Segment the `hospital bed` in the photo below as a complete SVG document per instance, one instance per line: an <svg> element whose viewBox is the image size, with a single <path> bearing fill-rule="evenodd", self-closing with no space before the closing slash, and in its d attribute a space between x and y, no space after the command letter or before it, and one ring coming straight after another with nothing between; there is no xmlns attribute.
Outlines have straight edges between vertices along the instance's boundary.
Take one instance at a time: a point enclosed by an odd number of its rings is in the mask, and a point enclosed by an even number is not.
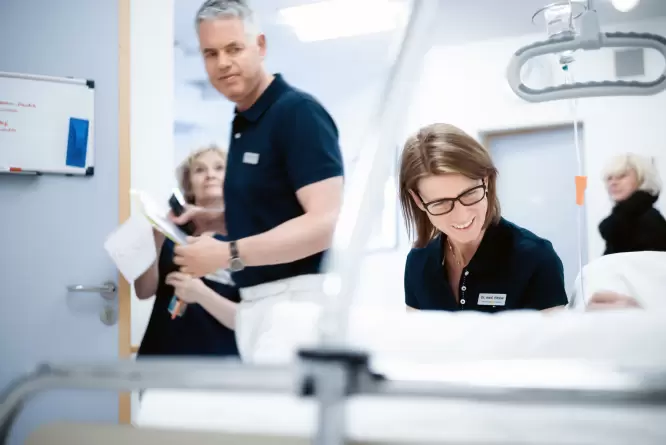
<svg viewBox="0 0 666 445"><path fill-rule="evenodd" d="M547 316L534 312L508 312L498 315L381 312L372 308L351 311L349 342L358 348L347 350L347 364L338 369L334 360L322 364L320 348L308 349L306 337L293 344L291 353L258 355L258 364L156 361L107 365L44 368L26 387L46 389L60 387L136 390L146 388L133 426L70 424L46 425L34 433L28 443L53 443L58 434L69 443L88 443L104 434L104 440L129 440L143 444L157 443L165 437L196 443L309 443L319 433L322 396L344 408L345 413L344 436L351 443L526 444L664 444L666 437L666 314L662 311L626 311L586 314L569 311ZM273 322L300 321L300 330L317 323L317 312L312 306L284 305L276 308ZM326 395L313 390L312 368L338 370L346 390ZM301 333L286 329L280 341L289 342ZM398 330L413 335L399 342ZM332 355L345 356L345 351L331 351ZM273 338L281 337L279 332L271 332ZM366 368L363 357L371 357ZM369 351L368 356L353 351Z"/></svg>
<svg viewBox="0 0 666 445"><path fill-rule="evenodd" d="M381 156L380 147L392 146L398 137L405 90L414 83L436 13L437 1L415 0L402 48L388 82L375 123L348 187L353 193L346 197L328 265L322 305L287 304L276 306L270 315L270 327L259 342L254 363L221 362L217 363L153 361L124 362L108 365L43 366L9 389L0 400L0 440L5 441L16 415L35 393L63 387L145 392L133 426L64 423L44 425L31 435L28 444L107 444L125 442L136 444L299 444L338 445L344 443L426 444L665 444L666 440L666 314L661 310L584 314L571 311L548 315L528 311L496 315L405 313L356 308L351 303L359 273L358 262L370 230L390 167L389 158ZM606 95L655 94L666 89L666 75L648 84L603 83L567 85L540 91L521 86L520 68L528 58L546 53L622 45L656 48L666 56L666 42L660 36L601 34L590 1L580 34L561 36L518 50L508 69L509 84L520 97L531 102Z"/></svg>
<svg viewBox="0 0 666 445"><path fill-rule="evenodd" d="M586 266L578 280L584 280L586 296L577 298L575 305L578 310L595 291L610 290L631 295L646 309L584 314L576 310L545 315L532 311L505 312L498 315L392 311L379 308L357 308L350 311L348 341L358 349L370 352L370 369L395 382L431 382L430 394L391 398L367 395L356 397L348 403L349 437L375 443L413 443L553 443L564 444L603 443L666 443L666 401L657 395L666 392L666 332L666 252L634 252L600 257ZM172 391L147 391L136 424L153 428L192 428L223 432L263 433L270 436L311 437L315 425L316 403L293 394L180 393ZM275 366L293 363L301 348L317 344L316 330L321 316L319 306L303 303L286 303L273 308L254 356L257 362ZM641 374L642 383L652 382L652 399L642 406L635 406L627 399L616 405L594 400L600 389L632 384L613 370L633 370ZM523 392L529 388L548 388L556 392L547 397L541 392ZM577 402L570 392L571 388L585 389ZM437 398L432 397L444 383L449 388ZM556 403L547 402L550 396L562 398ZM475 393L475 386L493 393Z"/></svg>
<svg viewBox="0 0 666 445"><path fill-rule="evenodd" d="M347 437L360 443L527 444L587 444L666 443L666 374L661 374L666 367L666 326L666 313L634 311L591 315L569 312L545 318L536 312L508 313L496 316L482 314L450 315L419 313L400 314L373 310L352 311L349 342L371 353L370 369L390 381L381 389L358 395L347 402ZM144 394L136 424L142 427L188 429L304 438L315 437L317 422L317 402L299 397L297 391L291 394L241 394L230 392L215 394L169 391L149 391ZM315 312L286 305L277 309L273 326L300 320L303 331L288 330L283 345L312 331L302 322L309 317L316 326ZM264 357L277 366L280 360L273 352ZM280 332L270 332L272 346Z"/></svg>

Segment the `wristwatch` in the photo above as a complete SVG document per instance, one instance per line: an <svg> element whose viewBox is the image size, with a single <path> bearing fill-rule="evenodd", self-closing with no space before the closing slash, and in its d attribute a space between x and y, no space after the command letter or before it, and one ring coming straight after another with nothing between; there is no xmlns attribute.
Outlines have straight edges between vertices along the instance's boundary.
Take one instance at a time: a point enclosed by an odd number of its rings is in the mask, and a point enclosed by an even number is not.
<svg viewBox="0 0 666 445"><path fill-rule="evenodd" d="M229 263L231 272L237 272L242 271L245 267L245 265L239 256L238 248L236 241L229 241L230 257L230 261Z"/></svg>

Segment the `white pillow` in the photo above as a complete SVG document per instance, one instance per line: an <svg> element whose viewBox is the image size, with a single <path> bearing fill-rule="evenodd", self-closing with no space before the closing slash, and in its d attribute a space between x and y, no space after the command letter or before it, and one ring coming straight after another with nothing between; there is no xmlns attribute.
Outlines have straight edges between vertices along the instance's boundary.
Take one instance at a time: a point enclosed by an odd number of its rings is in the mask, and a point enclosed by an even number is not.
<svg viewBox="0 0 666 445"><path fill-rule="evenodd" d="M666 252L659 252L643 251L636 252L607 255L594 260L584 267L582 273L582 286L583 290L581 294L581 274L577 278L575 288L570 298L570 306L577 310L584 310L585 306L594 293L602 291L610 291L627 295L636 299L644 309L666 309Z"/></svg>

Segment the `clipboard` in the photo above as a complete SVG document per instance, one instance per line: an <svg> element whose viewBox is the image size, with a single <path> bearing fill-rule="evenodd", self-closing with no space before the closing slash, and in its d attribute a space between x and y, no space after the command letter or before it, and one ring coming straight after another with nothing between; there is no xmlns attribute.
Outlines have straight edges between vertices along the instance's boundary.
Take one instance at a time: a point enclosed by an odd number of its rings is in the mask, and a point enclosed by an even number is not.
<svg viewBox="0 0 666 445"><path fill-rule="evenodd" d="M131 190L131 196L137 199L143 213L146 218L154 228L176 244L182 245L186 244L188 235L184 232L174 223L168 219L168 211L165 206L161 206L149 196L146 193L134 190Z"/></svg>
<svg viewBox="0 0 666 445"><path fill-rule="evenodd" d="M142 191L131 190L131 195L136 198L141 208L142 213L153 227L177 245L183 245L187 244L187 234L168 218L168 211L165 206L161 206L148 195ZM236 286L228 269L220 269L203 277L211 281L231 286Z"/></svg>

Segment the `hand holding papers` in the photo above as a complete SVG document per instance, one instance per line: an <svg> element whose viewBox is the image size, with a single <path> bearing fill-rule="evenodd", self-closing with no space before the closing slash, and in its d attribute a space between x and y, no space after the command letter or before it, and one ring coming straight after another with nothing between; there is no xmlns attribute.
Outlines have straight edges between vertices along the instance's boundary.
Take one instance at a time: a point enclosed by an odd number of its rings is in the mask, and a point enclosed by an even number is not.
<svg viewBox="0 0 666 445"><path fill-rule="evenodd" d="M140 213L133 215L110 235L105 243L105 248L122 274L129 282L133 282L150 267L156 259L157 255L151 232L151 227L163 234L176 244L184 245L188 243L188 236L171 220L167 206L161 206L146 193L139 191L132 191L131 195L138 205ZM234 285L230 272L225 269L221 269L204 277L207 279L229 285ZM218 217L223 209L203 209L193 208L189 213L199 214L203 217Z"/></svg>
<svg viewBox="0 0 666 445"><path fill-rule="evenodd" d="M107 239L104 245L105 249L110 256L125 279L132 283L144 273L156 260L157 254L152 233L152 227L169 238L175 243L185 243L187 236L166 217L166 211L162 209L144 193L132 191L131 196L136 199L141 213L133 215L112 233Z"/></svg>
<svg viewBox="0 0 666 445"><path fill-rule="evenodd" d="M142 210L146 218L152 225L155 229L159 231L176 244L186 245L188 241L188 236L169 217L169 212L166 206L161 206L153 200L144 192L133 191L132 193L139 201ZM224 269L220 269L213 273L206 275L204 278L224 284L233 285L234 283L228 270ZM192 207L186 210L182 216L191 215L202 215L202 217L218 217L223 210L217 209L212 210Z"/></svg>

